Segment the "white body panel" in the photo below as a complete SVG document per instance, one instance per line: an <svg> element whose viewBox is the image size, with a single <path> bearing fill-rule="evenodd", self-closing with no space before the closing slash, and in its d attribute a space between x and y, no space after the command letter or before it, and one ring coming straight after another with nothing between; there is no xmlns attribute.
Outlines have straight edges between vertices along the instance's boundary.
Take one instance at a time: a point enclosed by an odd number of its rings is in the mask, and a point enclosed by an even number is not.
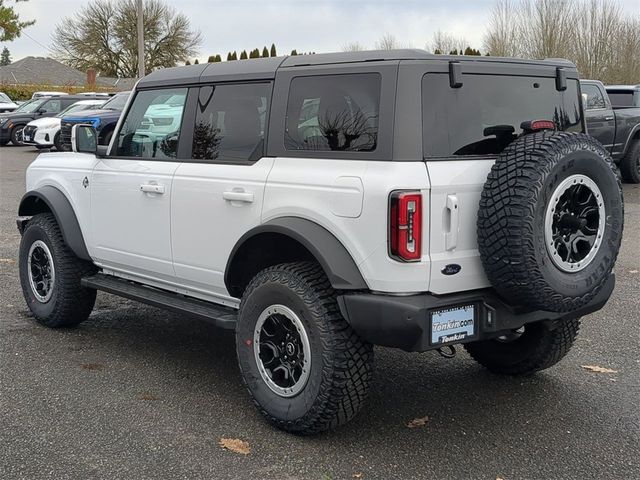
<svg viewBox="0 0 640 480"><path fill-rule="evenodd" d="M29 166L26 173L26 191L35 190L44 186L52 186L58 189L66 196L74 210L87 247L91 246L90 210L91 202L89 189L83 187L83 181L85 177L90 178L93 168L97 161L95 155L85 154L55 153L42 153Z"/></svg>
<svg viewBox="0 0 640 480"><path fill-rule="evenodd" d="M387 292L408 292L427 291L429 279L428 221L423 222L423 256L421 262L403 263L392 260L387 253L388 206L389 195L393 190L402 189L420 190L427 200L429 185L424 162L396 162L295 158L276 158L267 183L262 218L263 223L282 216L301 217L312 221L324 227L341 241L356 263L370 289Z"/></svg>
<svg viewBox="0 0 640 480"><path fill-rule="evenodd" d="M263 158L252 165L239 165L215 163L182 163L176 172L173 182L171 205L171 237L175 274L184 284L199 292L230 299L224 283L224 272L232 249L243 234L260 224L260 219L266 180L274 162L273 158Z"/></svg>
<svg viewBox="0 0 640 480"><path fill-rule="evenodd" d="M485 275L478 252L476 226L481 191L494 161L493 159L477 160L436 161L426 162L431 184L431 194L429 207L431 219L430 240L431 271L430 292L438 294L443 294L487 287L490 285ZM456 264L462 267L459 274L452 275L444 275L441 269L450 264Z"/></svg>
<svg viewBox="0 0 640 480"><path fill-rule="evenodd" d="M90 182L91 198L91 226L94 242L87 246L90 254L98 264L112 269L158 279L171 280L175 278L172 262L170 228L170 209L173 174L180 164L176 162L143 160L108 159L99 159L94 169Z"/></svg>
<svg viewBox="0 0 640 480"><path fill-rule="evenodd" d="M243 234L262 223L284 216L305 218L326 228L343 244L354 260L370 290L391 293L429 292L444 294L489 286L478 255L475 224L481 190L493 160L406 162L358 161L296 158L264 158L252 165L233 165L140 160L96 159L91 154L42 154L28 169L27 190L50 184L65 193L75 210L90 254L96 263L112 273L229 305L237 305L224 286L224 272L231 250ZM394 260L388 254L388 204L390 192L398 190L420 190L424 197L422 261L405 263ZM252 202L224 199L228 192L250 194ZM463 268L458 275L446 276L441 271L448 264L458 264ZM451 197L455 198L459 209L457 227L452 224ZM163 187L164 193L142 192L141 185ZM451 248L451 229L456 229L455 247ZM84 177L90 178L90 188L83 188Z"/></svg>

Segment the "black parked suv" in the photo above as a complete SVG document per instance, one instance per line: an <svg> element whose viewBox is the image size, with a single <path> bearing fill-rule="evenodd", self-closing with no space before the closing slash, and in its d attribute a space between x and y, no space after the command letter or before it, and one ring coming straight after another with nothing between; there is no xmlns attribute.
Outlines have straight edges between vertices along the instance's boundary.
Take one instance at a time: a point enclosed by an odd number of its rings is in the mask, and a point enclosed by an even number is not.
<svg viewBox="0 0 640 480"><path fill-rule="evenodd" d="M63 151L71 151L71 130L74 124L85 124L92 125L96 130L98 134L98 143L101 145L108 145L110 141L116 125L125 106L130 93L129 91L125 91L116 94L99 109L83 111L62 118L61 122L60 139L60 144Z"/></svg>
<svg viewBox="0 0 640 480"><path fill-rule="evenodd" d="M22 105L13 112L0 114L0 146L4 146L10 142L16 145L23 145L22 138L22 133L26 125L35 119L54 116L73 104L81 100L86 100L94 98L102 98L85 95L62 95L58 96L43 97L32 100Z"/></svg>

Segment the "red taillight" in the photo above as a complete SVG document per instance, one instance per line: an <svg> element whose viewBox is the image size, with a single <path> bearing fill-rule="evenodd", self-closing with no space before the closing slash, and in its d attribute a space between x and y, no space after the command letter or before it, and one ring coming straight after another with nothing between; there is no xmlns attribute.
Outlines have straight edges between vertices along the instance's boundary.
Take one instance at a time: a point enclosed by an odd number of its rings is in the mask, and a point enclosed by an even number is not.
<svg viewBox="0 0 640 480"><path fill-rule="evenodd" d="M421 259L422 234L422 195L418 192L393 192L390 197L389 220L389 229L390 255L394 258L404 261L417 261Z"/></svg>
<svg viewBox="0 0 640 480"><path fill-rule="evenodd" d="M532 132L544 130L556 130L556 126L555 122L548 120L536 120L532 121L521 122L521 129L526 132Z"/></svg>

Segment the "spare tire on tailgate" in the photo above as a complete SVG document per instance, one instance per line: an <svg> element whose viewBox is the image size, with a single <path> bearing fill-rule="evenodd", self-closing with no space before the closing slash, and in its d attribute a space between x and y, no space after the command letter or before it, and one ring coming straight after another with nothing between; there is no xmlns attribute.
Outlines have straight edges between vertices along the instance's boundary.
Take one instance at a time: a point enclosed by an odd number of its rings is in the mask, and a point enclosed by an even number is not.
<svg viewBox="0 0 640 480"><path fill-rule="evenodd" d="M589 303L607 281L615 262L621 242L623 226L623 204L621 187L610 155L600 143L588 135L549 131L541 131L522 136L509 145L499 156L487 178L481 197L477 226L478 244L485 272L494 288L507 302L536 309L558 312L569 312Z"/></svg>

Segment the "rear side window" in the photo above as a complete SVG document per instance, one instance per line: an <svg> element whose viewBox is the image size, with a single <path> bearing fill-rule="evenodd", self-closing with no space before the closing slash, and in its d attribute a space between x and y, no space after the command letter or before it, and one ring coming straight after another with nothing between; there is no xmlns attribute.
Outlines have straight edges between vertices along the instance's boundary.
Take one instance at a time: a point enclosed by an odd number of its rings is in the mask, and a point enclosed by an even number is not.
<svg viewBox="0 0 640 480"><path fill-rule="evenodd" d="M614 107L630 107L634 106L634 91L614 91L607 91L611 102Z"/></svg>
<svg viewBox="0 0 640 480"><path fill-rule="evenodd" d="M423 130L424 156L443 157L463 155L491 155L499 153L523 131L520 127L522 122L534 120L553 120L559 130L577 132L584 131L580 106L577 80L568 80L566 90L562 92L556 91L555 78L502 76L494 75L464 74L462 88L450 88L448 74L431 73L423 76L422 89Z"/></svg>
<svg viewBox="0 0 640 480"><path fill-rule="evenodd" d="M172 159L177 157L179 135L187 92L187 88L176 88L172 89L144 90L138 92L126 116L121 128L116 146L115 156L135 157L151 159Z"/></svg>
<svg viewBox="0 0 640 480"><path fill-rule="evenodd" d="M193 133L192 158L198 160L237 162L255 161L262 157L264 149L265 126L271 87L269 83L242 84L211 86L202 86L199 91L195 125Z"/></svg>
<svg viewBox="0 0 640 480"><path fill-rule="evenodd" d="M363 152L375 151L377 145L381 82L381 76L376 73L342 75L326 75L294 78L291 82L288 101L284 143L287 150L340 151Z"/></svg>
<svg viewBox="0 0 640 480"><path fill-rule="evenodd" d="M62 109L62 103L60 99L53 99L44 103L40 108L42 110L47 113L59 113Z"/></svg>
<svg viewBox="0 0 640 480"><path fill-rule="evenodd" d="M583 98L583 102L585 110L589 110L602 109L606 108L606 103L603 95L600 89L596 85L590 84L583 84L581 87Z"/></svg>

